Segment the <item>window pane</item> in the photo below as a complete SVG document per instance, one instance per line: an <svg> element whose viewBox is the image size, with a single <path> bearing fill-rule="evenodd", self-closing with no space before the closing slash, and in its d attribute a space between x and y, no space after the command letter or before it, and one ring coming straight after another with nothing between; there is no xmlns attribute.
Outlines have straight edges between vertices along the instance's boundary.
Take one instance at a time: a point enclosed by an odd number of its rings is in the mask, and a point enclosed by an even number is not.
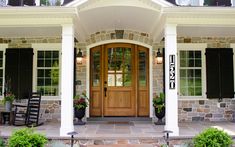
<svg viewBox="0 0 235 147"><path fill-rule="evenodd" d="M37 66L40 67L44 67L44 60L38 60L37 62Z"/></svg>
<svg viewBox="0 0 235 147"><path fill-rule="evenodd" d="M45 67L52 67L51 62L52 64L51 59L46 59L45 62Z"/></svg>
<svg viewBox="0 0 235 147"><path fill-rule="evenodd" d="M187 63L186 59L180 59L180 66L182 67L186 67Z"/></svg>
<svg viewBox="0 0 235 147"><path fill-rule="evenodd" d="M38 58L44 58L44 51L38 51Z"/></svg>
<svg viewBox="0 0 235 147"><path fill-rule="evenodd" d="M44 84L44 79L42 78L38 78L37 83L38 86L43 86Z"/></svg>
<svg viewBox="0 0 235 147"><path fill-rule="evenodd" d="M201 67L201 59L195 59L195 67Z"/></svg>
<svg viewBox="0 0 235 147"><path fill-rule="evenodd" d="M59 58L59 52L57 51L53 51L53 58Z"/></svg>
<svg viewBox="0 0 235 147"><path fill-rule="evenodd" d="M186 77L186 70L185 69L181 69L180 72L180 77Z"/></svg>
<svg viewBox="0 0 235 147"><path fill-rule="evenodd" d="M3 67L3 61L1 57L0 60L0 67Z"/></svg>
<svg viewBox="0 0 235 147"><path fill-rule="evenodd" d="M202 88L200 87L196 87L195 90L195 95L198 96L202 95Z"/></svg>
<svg viewBox="0 0 235 147"><path fill-rule="evenodd" d="M52 58L52 54L51 51L45 51L45 58L50 59Z"/></svg>
<svg viewBox="0 0 235 147"><path fill-rule="evenodd" d="M201 78L195 78L195 86L197 86L197 87L202 85L201 80Z"/></svg>
<svg viewBox="0 0 235 147"><path fill-rule="evenodd" d="M44 69L39 69L38 71L38 75L36 76L40 77L44 77Z"/></svg>

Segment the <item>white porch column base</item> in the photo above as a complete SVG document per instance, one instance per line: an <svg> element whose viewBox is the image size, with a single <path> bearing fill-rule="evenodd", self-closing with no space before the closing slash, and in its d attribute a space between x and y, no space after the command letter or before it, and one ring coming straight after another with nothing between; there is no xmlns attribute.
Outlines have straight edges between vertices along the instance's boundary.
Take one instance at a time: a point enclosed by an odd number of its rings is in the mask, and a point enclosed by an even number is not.
<svg viewBox="0 0 235 147"><path fill-rule="evenodd" d="M176 25L174 24L166 24L165 29L165 99L166 114L165 117L166 122L165 125L165 130L169 130L174 132L169 135L171 136L177 136L179 135L178 118L178 97L177 93L178 89L177 72L178 71L177 64L177 42ZM171 87L170 86L170 55L172 55L176 58L174 58L175 71L174 80L173 88Z"/></svg>
<svg viewBox="0 0 235 147"><path fill-rule="evenodd" d="M74 29L72 24L67 24L62 26L62 59L61 64L62 62L61 71L61 121L60 136L68 136L67 133L73 131L74 131L73 118L73 95L74 67Z"/></svg>

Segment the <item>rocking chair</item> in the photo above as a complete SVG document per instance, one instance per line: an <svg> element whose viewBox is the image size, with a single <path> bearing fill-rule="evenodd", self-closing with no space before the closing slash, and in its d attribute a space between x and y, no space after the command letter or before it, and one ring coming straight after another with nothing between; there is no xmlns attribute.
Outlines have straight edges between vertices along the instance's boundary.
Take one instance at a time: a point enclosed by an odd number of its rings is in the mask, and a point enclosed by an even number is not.
<svg viewBox="0 0 235 147"><path fill-rule="evenodd" d="M27 105L17 104L13 105L15 106L15 113L14 118L13 125L18 126L25 125L29 127L32 126L38 126L44 124L40 122L39 121L40 108L41 98L41 93L34 93L36 92L32 93L29 96ZM24 111L22 110L26 108L27 108L25 112L25 109Z"/></svg>

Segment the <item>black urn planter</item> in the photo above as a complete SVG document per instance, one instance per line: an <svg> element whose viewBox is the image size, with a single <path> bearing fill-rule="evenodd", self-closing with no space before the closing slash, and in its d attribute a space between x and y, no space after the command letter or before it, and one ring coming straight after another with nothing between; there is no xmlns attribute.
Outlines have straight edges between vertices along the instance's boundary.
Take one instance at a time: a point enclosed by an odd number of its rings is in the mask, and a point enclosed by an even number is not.
<svg viewBox="0 0 235 147"><path fill-rule="evenodd" d="M160 112L158 112L158 108L155 108L155 115L158 119L158 121L154 123L157 125L161 125L165 124L162 122L162 118L166 117L165 116L165 108L164 106Z"/></svg>
<svg viewBox="0 0 235 147"><path fill-rule="evenodd" d="M85 122L82 121L82 119L85 115L86 108L85 110L85 108L81 109L75 109L77 108L74 109L75 117L79 120L73 124L76 125L85 125Z"/></svg>

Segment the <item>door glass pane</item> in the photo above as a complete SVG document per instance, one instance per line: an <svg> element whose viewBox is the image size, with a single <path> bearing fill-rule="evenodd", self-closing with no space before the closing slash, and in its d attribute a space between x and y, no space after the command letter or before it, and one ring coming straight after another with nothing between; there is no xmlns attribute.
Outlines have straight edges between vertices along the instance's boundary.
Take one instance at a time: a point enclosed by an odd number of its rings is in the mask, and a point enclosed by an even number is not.
<svg viewBox="0 0 235 147"><path fill-rule="evenodd" d="M126 73L131 71L131 49L129 48L125 48L124 51L124 63L123 72Z"/></svg>
<svg viewBox="0 0 235 147"><path fill-rule="evenodd" d="M108 86L131 86L131 48L126 48L118 47L116 48L109 48L108 51Z"/></svg>
<svg viewBox="0 0 235 147"><path fill-rule="evenodd" d="M115 74L108 74L108 86L115 86Z"/></svg>
<svg viewBox="0 0 235 147"><path fill-rule="evenodd" d="M116 74L116 86L123 86L123 75L121 74Z"/></svg>
<svg viewBox="0 0 235 147"><path fill-rule="evenodd" d="M98 50L94 51L93 51L91 55L91 63L92 61L91 66L92 70L91 74L93 75L91 75L92 81L92 86L95 87L100 86L100 67L101 69L100 64L100 51Z"/></svg>
<svg viewBox="0 0 235 147"><path fill-rule="evenodd" d="M109 50L108 48L108 70L110 71L111 70L115 70L116 69L115 56L115 52L114 48L110 48Z"/></svg>
<svg viewBox="0 0 235 147"><path fill-rule="evenodd" d="M124 85L122 86L131 86L131 73L127 73L129 74L124 74L124 78L123 76L124 80L123 78Z"/></svg>
<svg viewBox="0 0 235 147"><path fill-rule="evenodd" d="M147 82L147 75L146 71L147 73L146 67L146 63L147 65L146 60L147 56L145 51L139 51L139 84L141 87L146 86Z"/></svg>

